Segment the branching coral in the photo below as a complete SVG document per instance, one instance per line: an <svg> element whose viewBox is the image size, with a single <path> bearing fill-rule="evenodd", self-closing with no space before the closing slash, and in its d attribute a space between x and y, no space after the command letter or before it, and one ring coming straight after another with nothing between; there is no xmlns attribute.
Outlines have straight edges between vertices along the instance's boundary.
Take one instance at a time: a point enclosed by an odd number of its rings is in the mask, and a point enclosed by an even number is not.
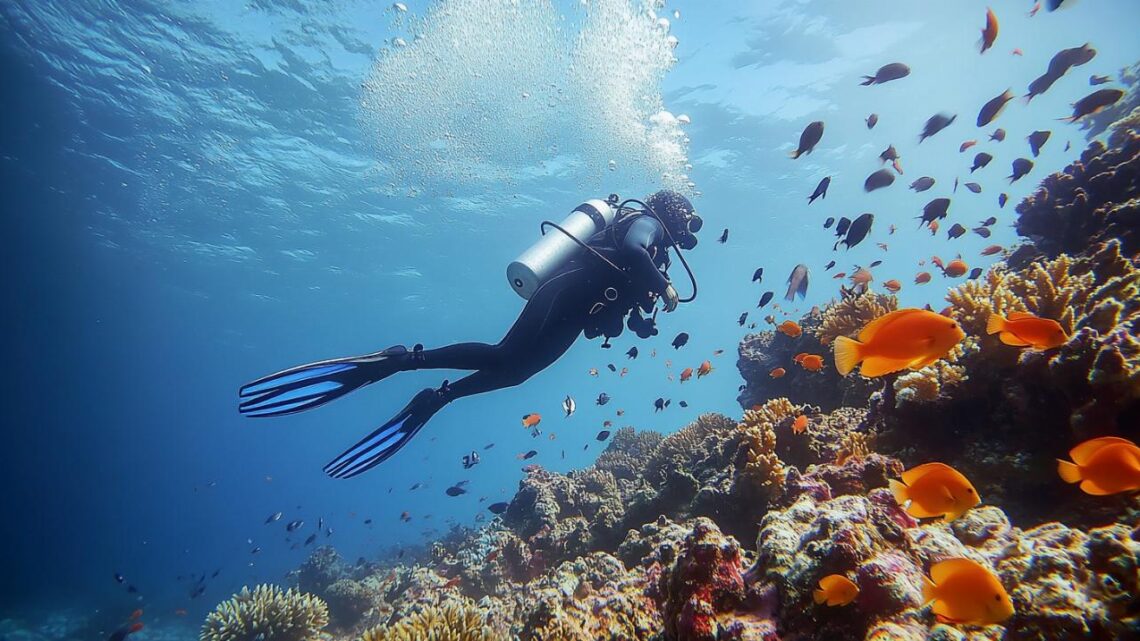
<svg viewBox="0 0 1140 641"><path fill-rule="evenodd" d="M430 607L403 619L393 625L380 625L364 632L360 641L494 641L494 637L489 627L484 624L485 614L479 609L473 606L453 603L441 606Z"/></svg>
<svg viewBox="0 0 1140 641"><path fill-rule="evenodd" d="M708 453L708 449L701 444L710 438L722 438L734 431L735 423L723 415L710 413L699 416L696 420L680 430L664 438L649 459L646 465L647 476L654 484L663 482L676 472L697 466Z"/></svg>
<svg viewBox="0 0 1140 641"><path fill-rule="evenodd" d="M769 497L783 489L784 477L784 466L775 451L777 442L775 427L779 422L796 414L796 408L785 397L773 400L754 410L746 410L738 429L743 432L743 437L737 451L736 462L739 477L746 482L744 486L763 497Z"/></svg>
<svg viewBox="0 0 1140 641"><path fill-rule="evenodd" d="M898 299L893 295L884 295L868 291L861 294L846 297L827 306L823 313L821 324L815 331L816 335L823 344L829 345L839 336L855 337L868 323L890 312L898 309Z"/></svg>
<svg viewBox="0 0 1140 641"><path fill-rule="evenodd" d="M901 375L895 380L894 385L896 404L906 402L930 402L939 398L944 386L958 384L967 378L966 369L959 365L952 364L946 360L940 360L922 369Z"/></svg>
<svg viewBox="0 0 1140 641"><path fill-rule="evenodd" d="M325 603L320 599L293 589L285 591L276 586L259 585L252 591L247 587L227 601L223 602L207 617L200 634L200 641L317 641L321 635L321 631L328 623L328 612Z"/></svg>

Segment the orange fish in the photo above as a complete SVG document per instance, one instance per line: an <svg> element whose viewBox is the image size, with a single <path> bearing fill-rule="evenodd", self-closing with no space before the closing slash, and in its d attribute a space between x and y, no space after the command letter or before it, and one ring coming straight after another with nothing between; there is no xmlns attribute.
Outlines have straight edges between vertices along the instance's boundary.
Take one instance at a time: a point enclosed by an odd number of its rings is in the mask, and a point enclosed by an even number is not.
<svg viewBox="0 0 1140 641"><path fill-rule="evenodd" d="M814 601L818 604L826 604L830 606L842 606L853 602L860 592L857 585L845 576L837 574L832 574L819 581L819 588L813 592Z"/></svg>
<svg viewBox="0 0 1140 641"><path fill-rule="evenodd" d="M897 502L905 507L906 512L916 518L926 518L941 517L948 522L959 518L967 511L981 502L975 489L967 478L955 469L942 463L928 463L906 471L902 475L902 481L889 479L889 487Z"/></svg>
<svg viewBox="0 0 1140 641"><path fill-rule="evenodd" d="M1036 2L1026 16L1031 18L1035 16L1041 8L1041 2Z"/></svg>
<svg viewBox="0 0 1140 641"><path fill-rule="evenodd" d="M1019 56L1023 56L1023 51L1019 48L1015 48L1011 51L1011 55Z"/></svg>
<svg viewBox="0 0 1140 641"><path fill-rule="evenodd" d="M697 371L697 375L698 379L709 374L713 369L710 361L706 360L699 367Z"/></svg>
<svg viewBox="0 0 1140 641"><path fill-rule="evenodd" d="M986 19L986 24L982 31L981 49L980 53L984 54L984 52L992 46L998 36L999 28L998 20L992 9L987 8Z"/></svg>
<svg viewBox="0 0 1140 641"><path fill-rule="evenodd" d="M131 620L138 620L143 614L143 609L135 609L131 614L129 618Z"/></svg>
<svg viewBox="0 0 1140 641"><path fill-rule="evenodd" d="M541 415L536 413L530 413L522 416L522 426L525 428L531 428L537 426L541 421Z"/></svg>
<svg viewBox="0 0 1140 641"><path fill-rule="evenodd" d="M680 378L680 382L683 383L691 379L693 372L693 370L690 366L681 371Z"/></svg>
<svg viewBox="0 0 1140 641"><path fill-rule="evenodd" d="M914 282L916 284L922 284L930 282L931 278L931 274L928 272L921 272L916 275Z"/></svg>
<svg viewBox="0 0 1140 641"><path fill-rule="evenodd" d="M1058 460L1058 474L1068 483L1080 483L1081 490L1091 495L1108 495L1134 491L1140 489L1140 449L1131 441L1117 437L1102 437L1086 441L1069 451L1073 462Z"/></svg>
<svg viewBox="0 0 1140 641"><path fill-rule="evenodd" d="M991 245L984 248L981 252L981 256L990 256L999 253L1003 250L1003 247L999 245Z"/></svg>
<svg viewBox="0 0 1140 641"><path fill-rule="evenodd" d="M896 293L901 290L901 285L897 279L893 279L883 282L883 287L892 293Z"/></svg>
<svg viewBox="0 0 1140 641"><path fill-rule="evenodd" d="M794 321L790 320L786 320L778 326L777 330L792 338L798 338L802 333L802 328Z"/></svg>
<svg viewBox="0 0 1140 641"><path fill-rule="evenodd" d="M950 261L943 270L943 274L948 277L958 278L964 275L969 271L969 267L964 261L959 258Z"/></svg>
<svg viewBox="0 0 1140 641"><path fill-rule="evenodd" d="M968 140L961 143L959 151L963 152L977 144L977 140Z"/></svg>
<svg viewBox="0 0 1140 641"><path fill-rule="evenodd" d="M940 257L936 256L931 256L931 263L940 269L945 269L944 263Z"/></svg>
<svg viewBox="0 0 1140 641"><path fill-rule="evenodd" d="M808 356L807 352L797 353L793 358L793 362L797 363L797 364L801 363L804 358Z"/></svg>
<svg viewBox="0 0 1140 641"><path fill-rule="evenodd" d="M937 220L932 220L928 225L930 231L932 236L936 235L939 229L939 224Z"/></svg>
<svg viewBox="0 0 1140 641"><path fill-rule="evenodd" d="M833 279L841 279L846 277L847 276L845 272L837 272L833 277Z"/></svg>
<svg viewBox="0 0 1140 641"><path fill-rule="evenodd" d="M867 377L875 377L905 369L920 369L945 356L965 335L955 321L922 309L908 308L891 312L867 324L860 333L857 341L842 335L836 339L834 345L836 366L841 375L848 375L858 363L862 363L861 374Z"/></svg>
<svg viewBox="0 0 1140 641"><path fill-rule="evenodd" d="M1058 347L1068 341L1069 337L1057 321L1038 317L1026 312L1011 312L1006 319L998 314L991 314L988 320L986 329L988 334L1000 333L999 338L1004 344L1021 347L1028 346L1042 350Z"/></svg>
<svg viewBox="0 0 1140 641"><path fill-rule="evenodd" d="M808 371L817 372L822 370L824 365L823 358L821 355L808 354L798 362L802 367Z"/></svg>
<svg viewBox="0 0 1140 641"><path fill-rule="evenodd" d="M1010 597L996 576L989 570L975 561L965 558L952 558L931 566L929 578L924 576L923 587L923 604L933 602L933 611L937 618L944 621L975 625L984 625L1000 623L1013 615L1015 611Z"/></svg>
<svg viewBox="0 0 1140 641"><path fill-rule="evenodd" d="M807 416L802 414L797 416L792 425L791 428L794 434L801 434L806 431L809 423Z"/></svg>
<svg viewBox="0 0 1140 641"><path fill-rule="evenodd" d="M781 367L777 367L770 371L770 378L780 378L784 376L787 370Z"/></svg>
<svg viewBox="0 0 1140 641"><path fill-rule="evenodd" d="M864 285L874 280L871 272L865 268L859 267L850 277L850 280L854 283Z"/></svg>

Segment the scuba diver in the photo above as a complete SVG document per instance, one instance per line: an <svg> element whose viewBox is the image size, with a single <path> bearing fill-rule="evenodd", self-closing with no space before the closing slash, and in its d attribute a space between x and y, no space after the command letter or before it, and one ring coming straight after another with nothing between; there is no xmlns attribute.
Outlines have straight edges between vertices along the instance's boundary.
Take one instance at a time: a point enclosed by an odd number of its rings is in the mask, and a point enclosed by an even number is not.
<svg viewBox="0 0 1140 641"><path fill-rule="evenodd" d="M239 412L250 417L281 416L315 408L398 372L428 369L473 370L469 376L418 392L396 416L324 466L325 473L334 478L353 478L396 454L442 407L459 398L519 385L560 358L583 332L589 339L605 336L602 348L623 331L623 323L643 339L656 335L656 301L661 300L666 313L696 297L696 281L680 251L694 248L703 222L686 196L664 189L641 201L611 195L606 201L591 200L578 206L561 224L542 222L542 238L507 267L508 282L527 302L515 323L498 344L460 343L429 350L418 344L409 350L401 344L372 354L321 361L284 370L241 386ZM682 300L668 276L668 247L674 248L692 283L692 295Z"/></svg>

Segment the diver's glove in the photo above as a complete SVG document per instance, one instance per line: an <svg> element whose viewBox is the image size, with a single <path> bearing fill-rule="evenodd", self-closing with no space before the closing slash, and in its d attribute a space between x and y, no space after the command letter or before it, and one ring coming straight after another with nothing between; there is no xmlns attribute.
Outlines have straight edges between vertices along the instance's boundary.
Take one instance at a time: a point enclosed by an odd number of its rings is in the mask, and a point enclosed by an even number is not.
<svg viewBox="0 0 1140 641"><path fill-rule="evenodd" d="M675 288L670 284L668 284L663 295L664 301L664 308L666 312L671 312L675 310L679 303L679 295Z"/></svg>

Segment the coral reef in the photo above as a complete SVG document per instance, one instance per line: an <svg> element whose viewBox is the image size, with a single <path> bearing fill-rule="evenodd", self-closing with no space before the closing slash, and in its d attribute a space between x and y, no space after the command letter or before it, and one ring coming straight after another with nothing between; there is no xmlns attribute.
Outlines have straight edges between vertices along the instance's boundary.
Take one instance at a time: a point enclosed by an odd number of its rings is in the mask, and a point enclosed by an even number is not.
<svg viewBox="0 0 1140 641"><path fill-rule="evenodd" d="M381 625L365 631L361 637L361 641L493 641L494 638L484 624L484 613L474 606L450 604L442 607L428 608L404 619L393 625Z"/></svg>
<svg viewBox="0 0 1140 641"><path fill-rule="evenodd" d="M840 301L832 303L825 308L819 326L813 331L822 344L829 345L839 336L856 337L863 327L878 318L898 309L898 302L896 296L878 294L869 290L862 293L843 297Z"/></svg>
<svg viewBox="0 0 1140 641"><path fill-rule="evenodd" d="M207 617L200 634L201 641L317 641L328 622L328 609L320 598L292 589L285 591L274 585L259 585L251 591L248 587L221 604Z"/></svg>
<svg viewBox="0 0 1140 641"><path fill-rule="evenodd" d="M340 579L329 586L322 594L324 600L327 604L332 624L341 628L350 628L356 625L372 606L376 599L373 593L366 584L350 579Z"/></svg>

